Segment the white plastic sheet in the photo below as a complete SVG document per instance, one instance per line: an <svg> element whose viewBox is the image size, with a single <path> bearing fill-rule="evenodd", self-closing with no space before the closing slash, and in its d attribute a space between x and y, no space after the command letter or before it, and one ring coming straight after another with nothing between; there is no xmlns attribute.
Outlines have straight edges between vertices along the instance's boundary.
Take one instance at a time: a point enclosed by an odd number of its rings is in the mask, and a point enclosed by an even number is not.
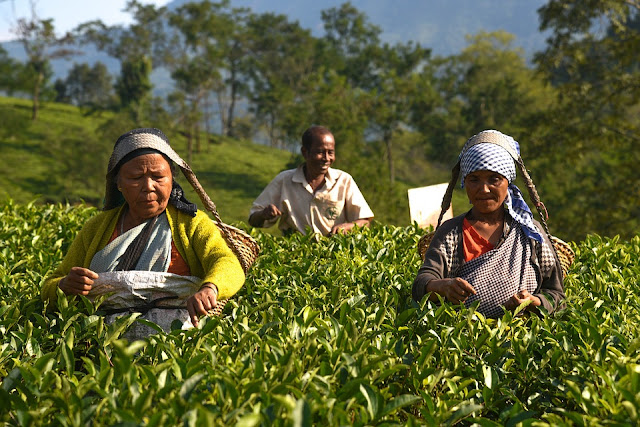
<svg viewBox="0 0 640 427"><path fill-rule="evenodd" d="M91 291L88 296L92 300L103 295L107 295L101 307L107 309L132 309L151 306L172 308L151 308L139 317L158 324L166 333L170 331L172 322L178 319L182 324L182 329L188 329L193 327L186 309L186 300L198 291L201 284L201 279L194 276L182 276L169 273L163 273L143 271L119 271L99 273L99 278L95 280ZM155 332L152 328L137 322L132 325L124 336L131 340L144 338ZM125 312L107 315L105 321L110 324L118 317L129 313Z"/></svg>

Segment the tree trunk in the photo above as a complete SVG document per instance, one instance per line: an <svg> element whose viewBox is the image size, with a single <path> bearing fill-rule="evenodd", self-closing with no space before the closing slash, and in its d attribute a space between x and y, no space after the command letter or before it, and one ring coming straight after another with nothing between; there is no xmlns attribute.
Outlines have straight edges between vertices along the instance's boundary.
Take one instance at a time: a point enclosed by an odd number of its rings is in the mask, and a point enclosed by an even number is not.
<svg viewBox="0 0 640 427"><path fill-rule="evenodd" d="M209 152L209 142L211 142L211 134L209 121L210 119L209 100L210 102L209 94L207 91L204 96L203 103L203 115L205 131L207 143L205 145L206 152Z"/></svg>
<svg viewBox="0 0 640 427"><path fill-rule="evenodd" d="M225 134L230 137L234 137L234 112L238 86L236 79L236 72L234 68L232 68L231 73L231 85L230 104L228 109L227 120L227 128Z"/></svg>
<svg viewBox="0 0 640 427"><path fill-rule="evenodd" d="M196 144L196 153L200 153L201 147L201 139L199 121L195 121L194 124L194 129Z"/></svg>
<svg viewBox="0 0 640 427"><path fill-rule="evenodd" d="M33 93L32 114L32 120L34 121L38 118L39 102L39 98L41 82L43 81L44 77L43 73L39 71L34 87Z"/></svg>
<svg viewBox="0 0 640 427"><path fill-rule="evenodd" d="M218 109L220 117L221 131L222 135L226 135L227 125L228 121L226 117L226 110L224 106L223 93L223 89L219 90L216 90L216 96L218 105Z"/></svg>
<svg viewBox="0 0 640 427"><path fill-rule="evenodd" d="M189 122L186 127L187 131L187 163L190 164L192 163L192 157L193 145L192 141L193 137L192 130L192 126Z"/></svg>
<svg viewBox="0 0 640 427"><path fill-rule="evenodd" d="M392 152L392 132L384 132L384 141L386 148L386 152L388 164L390 184L391 182L392 186L395 182L395 169Z"/></svg>

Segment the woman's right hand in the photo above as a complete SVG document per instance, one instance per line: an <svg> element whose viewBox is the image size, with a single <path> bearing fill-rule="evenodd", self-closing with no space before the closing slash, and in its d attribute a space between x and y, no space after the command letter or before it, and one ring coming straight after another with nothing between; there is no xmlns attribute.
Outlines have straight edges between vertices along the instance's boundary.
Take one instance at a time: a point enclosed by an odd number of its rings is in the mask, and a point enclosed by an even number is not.
<svg viewBox="0 0 640 427"><path fill-rule="evenodd" d="M57 286L67 295L78 295L78 294L86 296L92 288L94 280L98 278L98 274L86 268L80 267L72 267L68 275L62 278Z"/></svg>
<svg viewBox="0 0 640 427"><path fill-rule="evenodd" d="M438 294L448 301L455 304L459 304L466 301L469 296L476 293L475 289L465 280L457 277L456 278L438 279L434 279L429 281L426 286L426 293L430 292Z"/></svg>

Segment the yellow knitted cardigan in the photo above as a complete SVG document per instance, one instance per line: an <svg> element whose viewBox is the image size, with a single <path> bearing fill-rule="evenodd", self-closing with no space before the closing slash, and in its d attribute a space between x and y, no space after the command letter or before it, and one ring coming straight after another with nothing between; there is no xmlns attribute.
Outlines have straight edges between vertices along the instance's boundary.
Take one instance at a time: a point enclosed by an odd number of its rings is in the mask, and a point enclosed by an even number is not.
<svg viewBox="0 0 640 427"><path fill-rule="evenodd" d="M178 251L188 264L192 276L202 278L202 283L213 283L218 287L218 299L226 299L234 295L243 285L245 277L239 261L224 240L217 226L203 211L197 211L195 218L178 210L170 204L166 210L173 241ZM62 262L50 277L45 280L41 292L42 301L55 301L57 297L56 290L61 279L75 266L88 268L94 255L106 246L114 230L123 206L99 214L89 220L75 238Z"/></svg>

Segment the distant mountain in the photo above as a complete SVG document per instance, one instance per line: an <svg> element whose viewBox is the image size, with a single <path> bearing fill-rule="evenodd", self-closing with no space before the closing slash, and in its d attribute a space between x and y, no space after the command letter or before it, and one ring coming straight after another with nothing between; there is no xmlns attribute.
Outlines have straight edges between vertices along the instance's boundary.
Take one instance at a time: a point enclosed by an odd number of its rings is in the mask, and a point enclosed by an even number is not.
<svg viewBox="0 0 640 427"><path fill-rule="evenodd" d="M412 40L431 50L434 55L448 56L457 53L466 46L465 36L477 33L482 30L489 31L503 30L516 35L515 45L522 47L530 58L535 51L543 50L546 37L538 31L538 20L537 9L546 4L543 0L359 0L351 0L354 6L368 15L370 22L382 28L382 41L393 43ZM315 36L322 36L324 32L320 11L339 6L345 1L338 0L232 0L231 4L236 7L247 7L257 13L272 12L289 16L291 20L299 22L302 27L310 29ZM86 47L83 54L70 59L53 61L54 78L65 78L74 63L103 61L113 76L119 74L119 62L92 47ZM153 72L154 92L159 95L167 93L172 85L166 70L158 69ZM19 42L6 42L1 44L13 58L24 60L25 54ZM166 5L173 10L180 6L194 0L173 0Z"/></svg>

